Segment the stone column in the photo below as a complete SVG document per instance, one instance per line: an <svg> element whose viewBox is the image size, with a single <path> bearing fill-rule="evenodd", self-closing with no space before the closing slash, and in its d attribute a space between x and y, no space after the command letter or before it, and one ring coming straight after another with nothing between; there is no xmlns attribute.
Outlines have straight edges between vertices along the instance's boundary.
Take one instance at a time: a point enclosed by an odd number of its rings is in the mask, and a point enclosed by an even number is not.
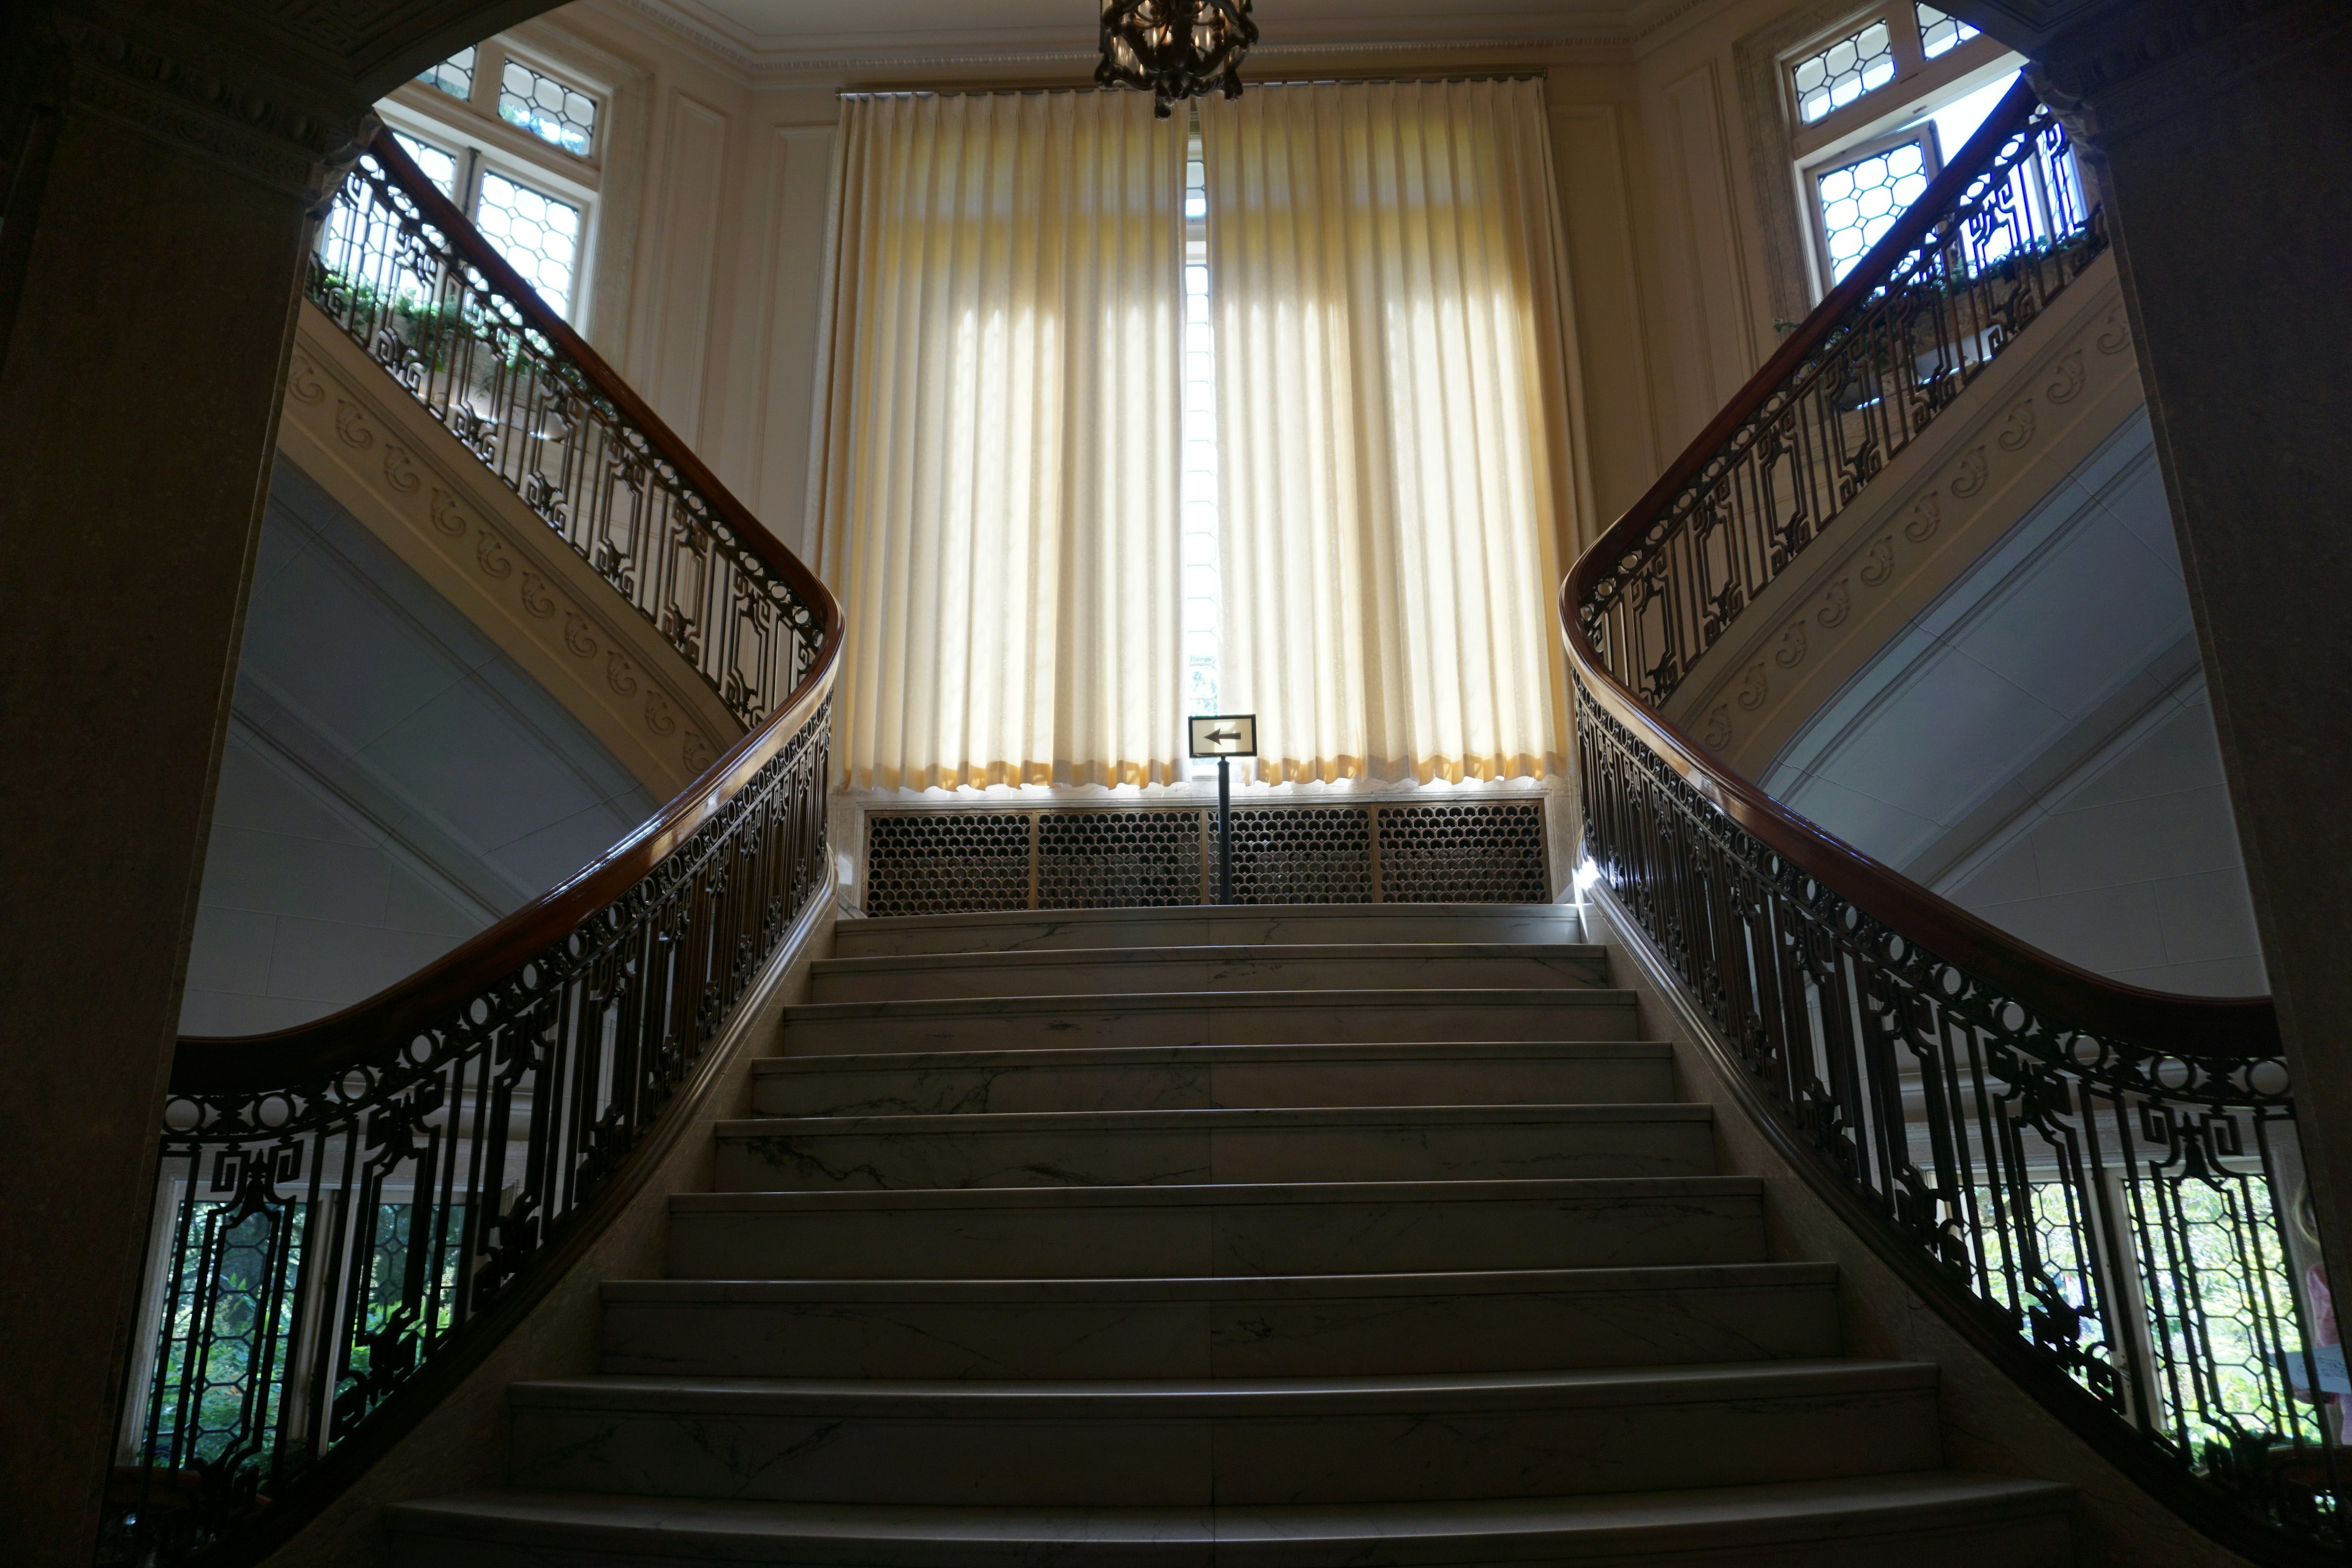
<svg viewBox="0 0 2352 1568"><path fill-rule="evenodd" d="M255 541L273 455L281 385L307 238L327 169L355 139L365 111L239 68L202 40L127 37L43 6L0 5L0 426L9 448L0 501L0 795L8 806L0 855L0 1092L13 1127L0 1186L0 1562L67 1567L90 1562L115 1447L115 1420L148 1236L155 1149Z"/></svg>
<svg viewBox="0 0 2352 1568"><path fill-rule="evenodd" d="M2173 513L2265 958L2294 1079L2299 1122L2338 1303L2352 1302L2352 5L2333 0L1964 0L1951 6L2027 53L2042 96L2066 117L2112 224L2159 461Z"/></svg>

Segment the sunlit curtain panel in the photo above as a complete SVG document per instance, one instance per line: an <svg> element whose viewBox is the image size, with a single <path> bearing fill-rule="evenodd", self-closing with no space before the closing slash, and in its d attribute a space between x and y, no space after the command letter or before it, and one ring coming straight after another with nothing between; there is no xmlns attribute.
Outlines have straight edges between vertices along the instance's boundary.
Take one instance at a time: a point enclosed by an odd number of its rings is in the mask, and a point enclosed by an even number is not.
<svg viewBox="0 0 2352 1568"><path fill-rule="evenodd" d="M956 96L880 95L846 100L839 141L837 209L814 491L821 572L843 601L850 626L836 691L836 757L850 786L892 788L1018 784L1139 784L1171 782L1181 766L1176 518L1183 130L1154 117L1149 94L1061 92Z"/></svg>
<svg viewBox="0 0 2352 1568"><path fill-rule="evenodd" d="M1260 780L1527 778L1561 771L1567 690L1551 605L1583 489L1571 437L1562 261L1539 82L1254 86L1238 101L1204 100L1202 114L1223 469L1223 706L1259 715Z"/></svg>

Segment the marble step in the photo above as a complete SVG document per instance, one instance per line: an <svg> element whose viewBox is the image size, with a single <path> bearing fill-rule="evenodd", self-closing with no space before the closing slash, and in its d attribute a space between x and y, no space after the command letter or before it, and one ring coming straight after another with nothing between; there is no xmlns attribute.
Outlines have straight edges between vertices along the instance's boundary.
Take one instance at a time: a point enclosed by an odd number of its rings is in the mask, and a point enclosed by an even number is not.
<svg viewBox="0 0 2352 1568"><path fill-rule="evenodd" d="M1609 984L1605 949L1581 943L1447 942L1134 947L1071 951L912 955L819 960L813 965L811 1001L820 1003L1034 995L1423 987L1604 987Z"/></svg>
<svg viewBox="0 0 2352 1568"><path fill-rule="evenodd" d="M759 1114L782 1116L957 1113L1428 1104L1615 1103L1670 1101L1675 1093L1671 1047L1662 1043L1572 1042L1395 1043L1367 1045L1187 1047L885 1054L770 1058L752 1064L752 1108Z"/></svg>
<svg viewBox="0 0 2352 1568"><path fill-rule="evenodd" d="M1087 1568L1429 1568L1440 1564L1593 1563L1637 1568L2069 1568L2072 1488L2037 1480L1932 1470L1758 1486L1423 1504L1068 1510L705 1501L562 1492L490 1491L394 1505L383 1515L401 1568L545 1568L545 1564L762 1563L807 1568L1034 1568L1041 1563L1085 1564Z"/></svg>
<svg viewBox="0 0 2352 1568"><path fill-rule="evenodd" d="M843 920L835 929L835 955L843 958L940 952L1036 951L1174 945L1450 942L1581 942L1585 936L1578 910L1570 905L1249 905L1002 912Z"/></svg>
<svg viewBox="0 0 2352 1568"><path fill-rule="evenodd" d="M1763 1264L1412 1275L1143 1279L863 1281L667 1279L604 1283L601 1372L611 1374L810 1378L959 1379L1293 1377L1418 1373L1531 1371L1836 1356L1840 1350L1833 1264Z"/></svg>
<svg viewBox="0 0 2352 1568"><path fill-rule="evenodd" d="M792 1056L944 1050L1451 1041L1633 1041L1640 1038L1633 993L1612 988L1512 988L1139 993L1115 996L1050 995L804 1004L782 1012L784 1050Z"/></svg>
<svg viewBox="0 0 2352 1568"><path fill-rule="evenodd" d="M1656 1104L1387 1107L778 1118L719 1122L714 1186L722 1192L1363 1181L1698 1175L1714 1173L1711 1110L1704 1104Z"/></svg>
<svg viewBox="0 0 2352 1568"><path fill-rule="evenodd" d="M1400 1377L1075 1383L902 1382L603 1377L523 1383L511 1387L510 1481L522 1488L788 1501L1093 1507L1433 1500L1753 1484L1937 1468L1941 1462L1933 1364L1843 1360L1635 1369Z"/></svg>
<svg viewBox="0 0 2352 1568"><path fill-rule="evenodd" d="M1765 1258L1761 1181L1749 1175L1656 1178L1417 1182L682 1194L671 1196L666 1268L672 1278L843 1279L1072 1278L1405 1273L1761 1262Z"/></svg>

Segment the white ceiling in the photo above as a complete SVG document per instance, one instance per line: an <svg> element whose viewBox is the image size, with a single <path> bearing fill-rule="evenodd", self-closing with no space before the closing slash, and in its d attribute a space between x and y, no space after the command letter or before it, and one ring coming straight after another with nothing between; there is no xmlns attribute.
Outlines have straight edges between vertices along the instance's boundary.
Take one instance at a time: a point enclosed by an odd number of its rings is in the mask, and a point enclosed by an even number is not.
<svg viewBox="0 0 2352 1568"><path fill-rule="evenodd" d="M1098 34L1099 0L634 0L644 10L661 10L739 50L761 55L971 47L1042 50L1092 48ZM1470 43L1526 38L1563 38L1622 30L1624 0L1257 0L1252 8L1263 36L1261 50L1347 43L1461 41Z"/></svg>

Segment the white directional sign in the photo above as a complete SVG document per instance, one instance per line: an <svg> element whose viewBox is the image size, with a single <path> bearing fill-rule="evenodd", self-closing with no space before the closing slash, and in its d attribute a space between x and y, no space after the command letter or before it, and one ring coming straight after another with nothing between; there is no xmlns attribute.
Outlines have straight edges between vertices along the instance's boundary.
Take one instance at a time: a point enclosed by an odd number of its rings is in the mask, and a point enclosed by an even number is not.
<svg viewBox="0 0 2352 1568"><path fill-rule="evenodd" d="M1257 753L1255 715L1195 716L1190 719L1190 755L1195 758L1227 757L1255 757Z"/></svg>

